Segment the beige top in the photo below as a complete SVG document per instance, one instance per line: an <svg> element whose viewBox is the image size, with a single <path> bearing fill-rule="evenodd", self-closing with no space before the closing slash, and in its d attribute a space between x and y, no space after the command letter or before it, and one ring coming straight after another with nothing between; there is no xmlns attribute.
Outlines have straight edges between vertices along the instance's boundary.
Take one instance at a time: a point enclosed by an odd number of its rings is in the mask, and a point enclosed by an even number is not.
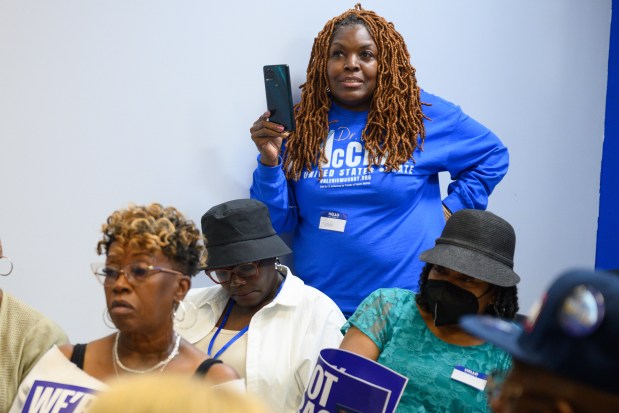
<svg viewBox="0 0 619 413"><path fill-rule="evenodd" d="M246 364L247 342L247 332L230 345L218 358L224 362L224 363L233 367L243 379L246 379ZM219 333L214 342L213 345L211 357L214 357L216 353L240 331L237 331L222 329ZM215 326L208 335L203 339L195 343L195 346L207 353L209 344L213 336L217 329Z"/></svg>
<svg viewBox="0 0 619 413"><path fill-rule="evenodd" d="M68 342L66 334L53 322L31 307L23 303L3 290L0 306L0 412L7 412L13 401L20 383L43 354L54 344L63 344Z"/></svg>

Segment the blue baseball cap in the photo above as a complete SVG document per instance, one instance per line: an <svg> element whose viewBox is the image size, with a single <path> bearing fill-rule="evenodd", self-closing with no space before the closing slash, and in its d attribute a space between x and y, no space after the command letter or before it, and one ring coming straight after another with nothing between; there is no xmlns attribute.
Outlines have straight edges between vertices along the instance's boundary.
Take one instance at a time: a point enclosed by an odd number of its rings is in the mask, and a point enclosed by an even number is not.
<svg viewBox="0 0 619 413"><path fill-rule="evenodd" d="M597 389L619 395L619 381L616 376L619 371L619 276L607 272L584 270L571 270L559 276L542 297L537 308L524 323L519 324L489 316L465 316L460 319L460 326L466 331L511 353L514 358L530 365L538 366L555 374Z"/></svg>

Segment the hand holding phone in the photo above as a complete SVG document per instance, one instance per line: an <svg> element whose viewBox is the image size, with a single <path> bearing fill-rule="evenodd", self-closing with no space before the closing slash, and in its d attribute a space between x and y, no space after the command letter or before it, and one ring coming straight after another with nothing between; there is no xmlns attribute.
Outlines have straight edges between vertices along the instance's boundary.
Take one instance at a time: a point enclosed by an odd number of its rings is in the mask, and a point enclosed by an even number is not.
<svg viewBox="0 0 619 413"><path fill-rule="evenodd" d="M263 68L267 106L270 113L269 121L283 125L286 131L291 131L295 130L295 125L289 68L287 64L279 64L277 65L265 65Z"/></svg>

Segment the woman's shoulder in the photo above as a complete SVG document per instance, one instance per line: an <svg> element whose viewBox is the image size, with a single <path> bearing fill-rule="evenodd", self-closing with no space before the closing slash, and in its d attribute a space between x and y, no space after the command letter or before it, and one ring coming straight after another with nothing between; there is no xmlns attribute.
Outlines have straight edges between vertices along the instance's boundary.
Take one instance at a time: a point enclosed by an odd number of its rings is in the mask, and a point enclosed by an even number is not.
<svg viewBox="0 0 619 413"><path fill-rule="evenodd" d="M392 304L397 306L408 305L415 302L415 293L410 290L398 288L381 288L376 290L367 297L365 301L379 301Z"/></svg>
<svg viewBox="0 0 619 413"><path fill-rule="evenodd" d="M456 104L450 101L432 93L428 92L423 88L420 93L420 101L423 103L427 103L433 106L437 106L445 108L450 108L453 110L460 110L460 107Z"/></svg>
<svg viewBox="0 0 619 413"><path fill-rule="evenodd" d="M193 375L199 377L204 377L208 379L219 375L226 376L226 372L230 373L228 380L234 379L238 377L234 369L226 365L221 368L222 362L208 357L204 352L183 338L181 341L178 355L174 357L164 371L184 375ZM217 382L226 380L214 380Z"/></svg>
<svg viewBox="0 0 619 413"><path fill-rule="evenodd" d="M387 318L395 322L396 320L407 319L413 317L416 310L415 299L415 293L409 290L397 288L381 288L372 293L360 304L352 317L352 320L374 318L377 314Z"/></svg>
<svg viewBox="0 0 619 413"><path fill-rule="evenodd" d="M336 306L335 302L327 295L321 291L304 283L303 280L293 274L289 271L285 279L285 283L281 293L282 294L281 298L285 301L292 301L296 303L303 302L307 302L314 303L318 301L329 306Z"/></svg>
<svg viewBox="0 0 619 413"><path fill-rule="evenodd" d="M38 326L46 326L53 327L59 330L61 329L50 319L33 307L17 298L6 291L2 291L3 298L0 305L2 306L3 311L9 319L4 322L19 323L21 331Z"/></svg>
<svg viewBox="0 0 619 413"><path fill-rule="evenodd" d="M64 354L61 348L69 345L67 344L57 346L59 345L52 345L46 352L42 354L41 358L38 361L38 363L44 364L50 360L53 360L53 362L63 362L63 357L69 359Z"/></svg>
<svg viewBox="0 0 619 413"><path fill-rule="evenodd" d="M195 346L185 341L184 341L180 352L188 359L189 363L192 367L187 372L199 377L203 377L209 382L213 384L218 384L233 380L239 379L240 377L234 368L224 363L220 360L211 358L204 358L205 354Z"/></svg>
<svg viewBox="0 0 619 413"><path fill-rule="evenodd" d="M273 302L262 308L259 312L259 317L277 318L280 326L285 323L294 328L302 329L313 323L321 325L337 325L337 330L345 322L345 318L338 306L329 296L314 287L307 285L300 279L287 270L285 281L280 292ZM278 317L280 312L287 314L285 317Z"/></svg>
<svg viewBox="0 0 619 413"><path fill-rule="evenodd" d="M68 359L70 359L73 353L75 346L75 344L74 344L69 343L58 346L58 350Z"/></svg>
<svg viewBox="0 0 619 413"><path fill-rule="evenodd" d="M420 96L421 102L428 104L422 106L423 113L431 119L435 119L439 117L458 117L462 114L462 110L459 105L456 104L443 98L428 92L422 89Z"/></svg>
<svg viewBox="0 0 619 413"><path fill-rule="evenodd" d="M415 294L413 291L399 288L382 288L375 291L366 298L358 307L353 315L348 319L347 323L344 327L345 330L349 325L353 325L361 330L367 335L376 337L384 335L383 340L392 334L396 326L400 333L410 331L411 325L417 325L414 321L417 317L417 308L415 302Z"/></svg>
<svg viewBox="0 0 619 413"><path fill-rule="evenodd" d="M234 368L224 363L214 363L210 368L207 373L205 377L208 381L214 384L220 384L240 379L240 377Z"/></svg>

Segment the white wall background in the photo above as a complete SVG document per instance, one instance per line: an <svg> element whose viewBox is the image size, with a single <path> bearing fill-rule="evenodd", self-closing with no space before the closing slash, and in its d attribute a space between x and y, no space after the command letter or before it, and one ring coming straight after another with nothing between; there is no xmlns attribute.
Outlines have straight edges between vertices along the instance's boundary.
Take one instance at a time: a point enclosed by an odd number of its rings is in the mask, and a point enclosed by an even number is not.
<svg viewBox="0 0 619 413"><path fill-rule="evenodd" d="M87 341L110 332L102 323L104 301L102 289L89 272L89 263L99 260L94 251L100 226L111 212L132 202L173 204L197 222L210 206L234 198L247 197L256 154L247 129L265 108L261 66L265 64L289 63L295 86L303 82L312 41L327 20L355 4L340 0L224 2L189 0L0 0L0 232L6 253L16 263L13 275L0 279L0 286L57 320L75 341ZM509 220L517 231L516 270L522 275L521 304L524 312L560 270L575 266L594 266L611 7L611 0L522 0L514 3L491 0L384 1L366 0L363 5L391 20L406 39L422 87L462 106L466 112L495 131L511 150L511 170L490 199L489 209Z"/></svg>

